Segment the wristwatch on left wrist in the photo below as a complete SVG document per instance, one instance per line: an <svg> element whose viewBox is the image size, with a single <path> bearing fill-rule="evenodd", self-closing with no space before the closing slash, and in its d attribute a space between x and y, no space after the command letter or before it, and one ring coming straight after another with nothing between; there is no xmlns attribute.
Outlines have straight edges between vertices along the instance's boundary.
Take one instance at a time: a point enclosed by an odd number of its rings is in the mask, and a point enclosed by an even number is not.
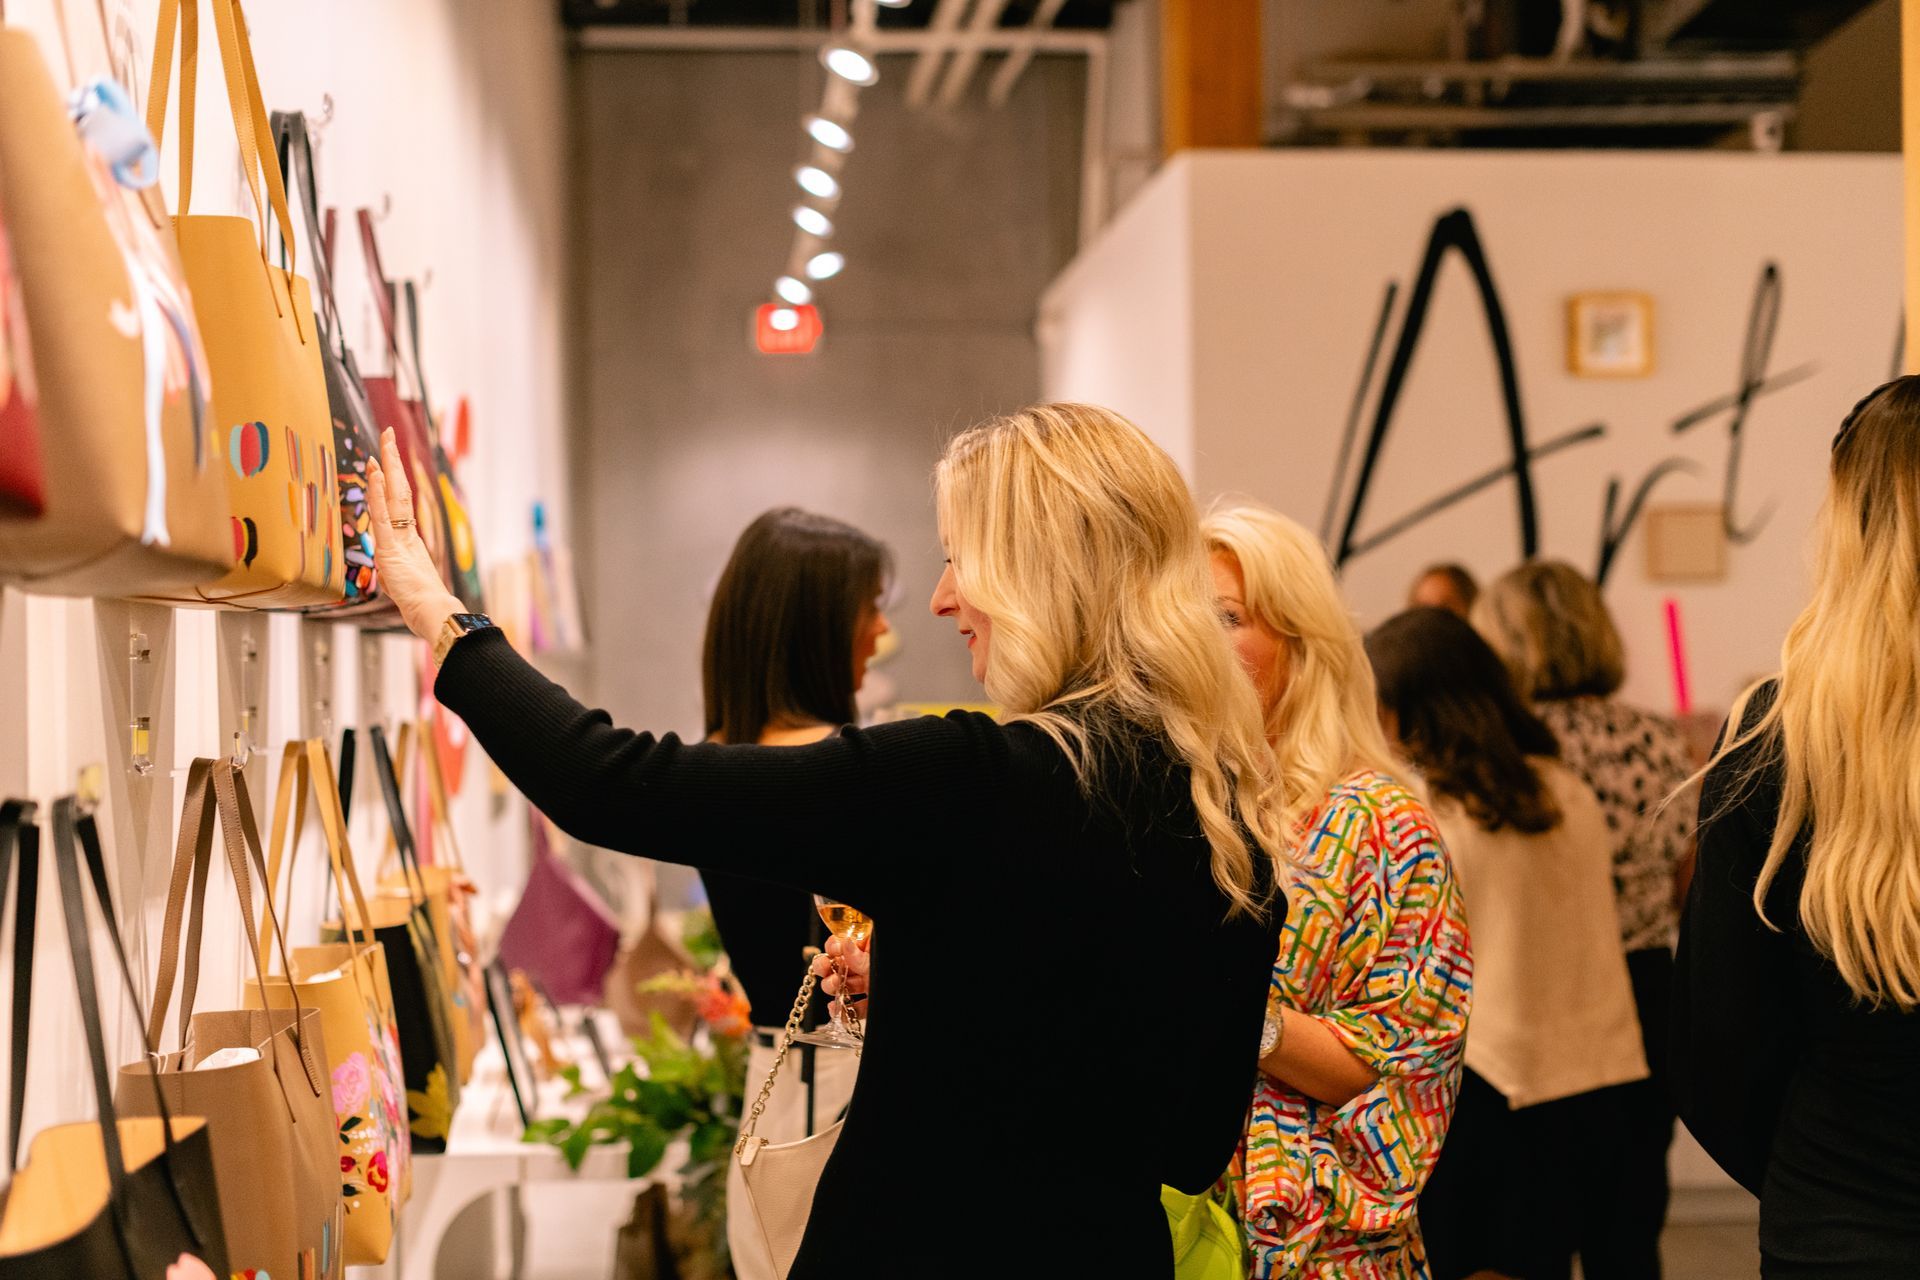
<svg viewBox="0 0 1920 1280"><path fill-rule="evenodd" d="M434 643L433 657L436 667L443 665L449 651L458 640L471 632L494 627L493 621L484 614L470 613L454 613L448 617Z"/></svg>
<svg viewBox="0 0 1920 1280"><path fill-rule="evenodd" d="M1285 1016L1283 1007L1275 1005L1268 1008L1263 1028L1259 1056L1260 1060L1266 1059L1279 1045L1283 1037L1285 1028Z"/></svg>

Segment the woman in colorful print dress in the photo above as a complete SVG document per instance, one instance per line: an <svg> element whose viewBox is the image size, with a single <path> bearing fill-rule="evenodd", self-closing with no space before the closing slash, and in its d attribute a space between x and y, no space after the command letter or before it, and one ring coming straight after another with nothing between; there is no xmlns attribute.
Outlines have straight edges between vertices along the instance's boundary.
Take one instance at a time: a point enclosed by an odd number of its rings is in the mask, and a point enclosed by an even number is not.
<svg viewBox="0 0 1920 1280"><path fill-rule="evenodd" d="M1470 999L1471 963L1465 917L1445 848L1428 813L1394 775L1392 756L1378 724L1372 671L1319 544L1299 525L1267 509L1242 505L1213 513L1205 522L1221 615L1261 695L1269 731L1289 776L1286 819L1300 835L1287 920L1270 984L1269 1027L1245 1139L1234 1168L1254 1276L1385 1280L1428 1275L1414 1205L1445 1136L1455 1098Z"/></svg>

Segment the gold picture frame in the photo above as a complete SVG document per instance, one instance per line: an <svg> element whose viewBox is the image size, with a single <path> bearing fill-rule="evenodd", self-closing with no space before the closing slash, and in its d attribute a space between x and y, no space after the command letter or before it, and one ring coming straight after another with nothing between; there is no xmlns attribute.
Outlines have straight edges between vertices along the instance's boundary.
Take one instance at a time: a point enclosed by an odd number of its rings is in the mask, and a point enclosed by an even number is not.
<svg viewBox="0 0 1920 1280"><path fill-rule="evenodd" d="M1650 376L1655 370L1655 304L1647 293L1624 291L1578 293L1567 300L1567 370L1575 376L1595 378L1633 378Z"/></svg>

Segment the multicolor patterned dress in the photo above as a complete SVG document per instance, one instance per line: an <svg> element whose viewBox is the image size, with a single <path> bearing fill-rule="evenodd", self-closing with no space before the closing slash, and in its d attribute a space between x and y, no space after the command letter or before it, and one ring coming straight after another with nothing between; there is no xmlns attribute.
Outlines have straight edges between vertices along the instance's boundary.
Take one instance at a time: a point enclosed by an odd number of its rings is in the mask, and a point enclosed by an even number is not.
<svg viewBox="0 0 1920 1280"><path fill-rule="evenodd" d="M1470 1002L1472 965L1464 910L1444 844L1428 811L1405 787L1387 776L1369 771L1340 783L1309 822L1295 855L1299 868L1271 984L1271 1001L1314 1016L1381 1077L1373 1087L1341 1108L1321 1103L1261 1075L1254 1092L1248 1133L1233 1168L1255 1277L1322 1277L1343 1280L1398 1280L1429 1275L1413 1209L1444 1138L1457 1093Z"/></svg>

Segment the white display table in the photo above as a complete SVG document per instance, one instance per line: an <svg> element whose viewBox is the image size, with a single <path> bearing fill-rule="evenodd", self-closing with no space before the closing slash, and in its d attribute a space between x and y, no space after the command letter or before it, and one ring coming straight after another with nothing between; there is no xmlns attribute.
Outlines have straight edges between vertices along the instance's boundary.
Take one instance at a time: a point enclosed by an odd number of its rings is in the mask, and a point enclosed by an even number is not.
<svg viewBox="0 0 1920 1280"><path fill-rule="evenodd" d="M499 1043L491 1037L476 1059L472 1080L463 1088L445 1154L415 1157L412 1198L402 1211L394 1256L385 1267L354 1272L355 1277L392 1276L399 1280L436 1280L442 1248L459 1249L475 1262L457 1268L458 1274L478 1280L507 1273L498 1255L493 1238L447 1240L449 1229L459 1215L476 1201L503 1189L534 1183L568 1181L622 1184L635 1195L652 1181L626 1177L626 1144L593 1147L577 1173L569 1169L557 1148L545 1143L522 1143L523 1126L508 1085ZM592 1095L567 1100L565 1082L551 1079L540 1087L537 1117L580 1117L591 1103ZM562 1046L573 1061L581 1062L588 1082L599 1082L600 1072L583 1037ZM611 1050L627 1043L615 1024L603 1028L603 1041ZM678 1168L685 1151L669 1150L661 1169ZM619 1222L607 1221L604 1226L609 1246Z"/></svg>

